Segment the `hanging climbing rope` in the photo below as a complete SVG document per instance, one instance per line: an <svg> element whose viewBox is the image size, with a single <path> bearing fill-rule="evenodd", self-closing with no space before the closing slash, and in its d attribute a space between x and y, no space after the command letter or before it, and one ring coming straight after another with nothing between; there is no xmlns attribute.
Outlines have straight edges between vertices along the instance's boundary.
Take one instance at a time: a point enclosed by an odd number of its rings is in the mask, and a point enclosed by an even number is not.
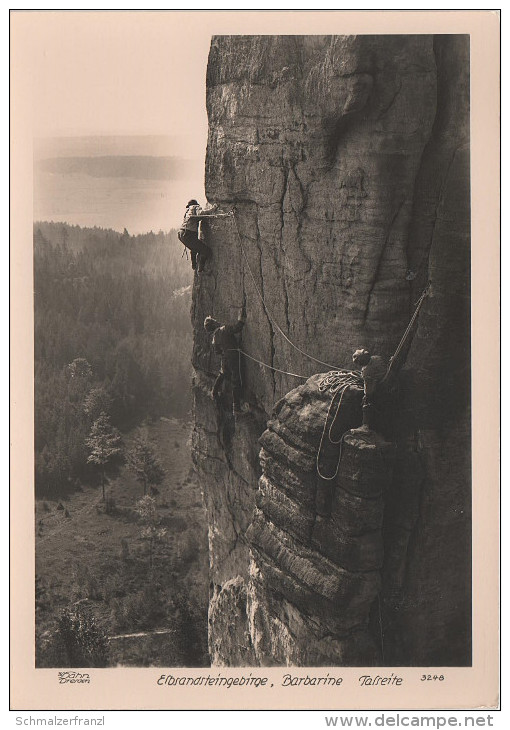
<svg viewBox="0 0 510 730"><path fill-rule="evenodd" d="M231 217L233 219L237 234L241 252L246 262L247 267L253 282L257 294L260 299L269 320L277 332L296 350L309 359L329 368L334 368L338 369L338 366L323 361L311 355L293 343L291 339L284 332L273 317L268 308L263 295L260 290L252 270L242 242L242 238L234 211L232 211Z"/></svg>
<svg viewBox="0 0 510 730"><path fill-rule="evenodd" d="M274 329L283 337L288 344L305 357L313 361L332 369L338 376L351 372L340 367L319 359L304 350L295 344L281 328L269 310L263 294L258 285L242 242L242 236L240 232L234 209L225 216L233 219L236 230L241 254L245 261L256 292L263 306L267 316ZM405 343L408 336L418 315L423 301L429 292L430 286L430 281L419 299L415 312L400 342L394 355L390 360L390 364L389 373L393 363L396 359ZM259 363L264 366L272 369L276 371L302 378L305 377L288 372L273 368L265 363ZM248 355L251 359L257 360Z"/></svg>
<svg viewBox="0 0 510 730"><path fill-rule="evenodd" d="M270 365L258 359L247 353L243 349L237 348L239 349L231 349L227 351L232 352L237 352L243 355L253 361L266 368L276 372L305 380L308 380L309 376L305 376L291 372L280 369Z"/></svg>
<svg viewBox="0 0 510 730"><path fill-rule="evenodd" d="M341 368L319 359L308 353L293 342L275 320L267 306L264 296L258 285L243 244L242 239L234 209L225 215L231 217L234 222L242 258L245 262L256 292L261 302L267 317L273 327L285 340L294 349L307 358L331 369L318 382L318 392L329 392L333 395L328 409L316 457L316 466L318 475L323 479L330 481L336 478L341 460L343 435L338 440L334 439L332 433L340 411L345 391L352 386L363 387L363 379L359 372ZM399 367L398 358L407 341L418 316L424 300L430 291L430 280L415 306L415 310L394 354L390 359L387 371L382 381L387 381ZM335 445L340 445L336 469L333 475L327 476L321 472L320 462L326 432L329 443ZM231 350L239 353L239 374L241 378L240 354L264 367L282 374L307 380L306 376L276 368L254 357L241 349ZM335 415L330 423L330 416L336 402ZM244 267L242 273L244 281Z"/></svg>

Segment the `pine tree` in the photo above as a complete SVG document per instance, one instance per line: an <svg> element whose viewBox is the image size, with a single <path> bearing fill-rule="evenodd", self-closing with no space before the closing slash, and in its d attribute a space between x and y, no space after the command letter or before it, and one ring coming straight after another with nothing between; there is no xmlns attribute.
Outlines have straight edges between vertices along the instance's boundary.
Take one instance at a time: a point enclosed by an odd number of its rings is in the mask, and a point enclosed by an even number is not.
<svg viewBox="0 0 510 730"><path fill-rule="evenodd" d="M85 443L90 450L90 454L87 460L88 463L93 463L99 466L101 470L101 481L103 502L105 499L105 473L106 465L117 455L122 451L122 441L119 431L111 425L109 417L106 413L102 412L94 422L91 429L90 434Z"/></svg>
<svg viewBox="0 0 510 730"><path fill-rule="evenodd" d="M143 428L138 430L131 447L126 454L126 459L129 469L134 473L137 480L143 484L144 492L145 496L148 490L148 486L159 484L163 481L165 473L155 452L154 446L150 441L146 429Z"/></svg>
<svg viewBox="0 0 510 730"><path fill-rule="evenodd" d="M92 369L88 361L84 358L80 357L73 360L68 366L68 368L71 378L86 378L92 376Z"/></svg>
<svg viewBox="0 0 510 730"><path fill-rule="evenodd" d="M98 386L94 386L88 393L83 402L83 411L92 419L97 419L101 413L109 414L113 404L113 400L109 392L105 386L100 385Z"/></svg>
<svg viewBox="0 0 510 730"><path fill-rule="evenodd" d="M160 526L160 519L157 513L156 502L153 497L146 495L137 503L136 510L140 516L142 524L141 533L142 539L148 540L149 546L149 563L150 577L152 578L154 543L162 541L166 534L166 529Z"/></svg>

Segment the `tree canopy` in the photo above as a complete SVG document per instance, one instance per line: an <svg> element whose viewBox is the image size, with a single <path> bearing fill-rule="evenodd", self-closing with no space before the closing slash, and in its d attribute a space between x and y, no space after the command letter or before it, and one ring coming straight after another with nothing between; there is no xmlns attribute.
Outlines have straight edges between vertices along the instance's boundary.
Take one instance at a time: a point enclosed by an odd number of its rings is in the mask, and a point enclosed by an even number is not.
<svg viewBox="0 0 510 730"><path fill-rule="evenodd" d="M104 488L105 486L105 469L107 464L111 462L113 458L122 452L122 440L119 431L111 425L110 418L106 413L102 412L93 424L89 436L85 442L90 452L86 462L100 466L101 472L101 481L103 492L103 500L105 496Z"/></svg>
<svg viewBox="0 0 510 730"><path fill-rule="evenodd" d="M190 407L191 356L192 340L190 317L191 269L181 257L182 249L175 232L125 236L115 231L43 222L34 225L35 414L36 488L39 495L57 495L72 487L76 481L90 479L94 465L88 461L89 452L85 444L91 425L103 411L111 416L111 423L119 429L130 428L148 417L186 416Z"/></svg>

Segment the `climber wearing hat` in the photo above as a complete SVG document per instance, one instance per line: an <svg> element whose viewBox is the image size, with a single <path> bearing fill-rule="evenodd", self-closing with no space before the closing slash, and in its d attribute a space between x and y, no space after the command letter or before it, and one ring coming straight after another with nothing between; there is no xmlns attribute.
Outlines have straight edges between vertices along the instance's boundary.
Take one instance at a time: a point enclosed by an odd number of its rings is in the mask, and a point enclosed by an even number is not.
<svg viewBox="0 0 510 730"><path fill-rule="evenodd" d="M184 219L178 232L178 238L191 253L191 260L193 270L197 269L197 256L199 256L198 263L198 270L202 271L206 260L211 256L211 249L204 241L199 239L199 225L200 221L204 216L213 214L216 209L216 205L208 210L203 210L200 206L197 200L193 199L187 203Z"/></svg>
<svg viewBox="0 0 510 730"><path fill-rule="evenodd" d="M202 208L196 199L192 199L187 203L186 212L181 227L178 232L178 238L191 253L192 268L197 270L197 255L198 257L198 271L203 271L204 265L206 261L212 254L211 248L205 243L199 231L199 225L202 219L209 217L220 218L229 215L219 210L217 205L213 205L208 208Z"/></svg>
<svg viewBox="0 0 510 730"><path fill-rule="evenodd" d="M246 320L246 312L244 305L236 325L223 325L210 316L206 317L203 328L212 336L212 346L215 352L220 355L221 359L220 371L213 386L212 397L217 401L220 389L225 380L229 381L232 387L233 407L234 414L241 412L241 387L242 389L240 355L237 335L241 333Z"/></svg>

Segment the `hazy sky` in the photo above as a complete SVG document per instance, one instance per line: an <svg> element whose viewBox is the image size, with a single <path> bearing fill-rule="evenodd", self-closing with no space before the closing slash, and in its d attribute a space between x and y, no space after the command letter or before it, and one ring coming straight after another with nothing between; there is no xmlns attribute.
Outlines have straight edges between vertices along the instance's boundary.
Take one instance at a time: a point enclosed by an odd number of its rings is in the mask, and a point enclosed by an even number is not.
<svg viewBox="0 0 510 730"><path fill-rule="evenodd" d="M24 14L23 22L27 40L24 53L32 69L33 89L33 136L58 136L118 134L191 134L202 147L206 139L205 80L210 34L198 15L175 13L77 12L37 12Z"/></svg>
<svg viewBox="0 0 510 730"><path fill-rule="evenodd" d="M204 167L207 137L207 117L205 105L205 81L211 34L210 16L202 13L156 12L21 12L13 14L13 63L22 66L31 103L31 125L35 157L44 149L50 156L69 146L69 154L96 154L105 146L101 141L45 141L40 138L109 136L119 149L102 153L169 155L192 161L192 173L170 181L95 178L85 175L57 175L34 169L34 219L57 220L83 225L99 225L137 231L175 227L180 224L185 203L191 196L204 200ZM133 135L148 135L147 141L133 139Z"/></svg>

